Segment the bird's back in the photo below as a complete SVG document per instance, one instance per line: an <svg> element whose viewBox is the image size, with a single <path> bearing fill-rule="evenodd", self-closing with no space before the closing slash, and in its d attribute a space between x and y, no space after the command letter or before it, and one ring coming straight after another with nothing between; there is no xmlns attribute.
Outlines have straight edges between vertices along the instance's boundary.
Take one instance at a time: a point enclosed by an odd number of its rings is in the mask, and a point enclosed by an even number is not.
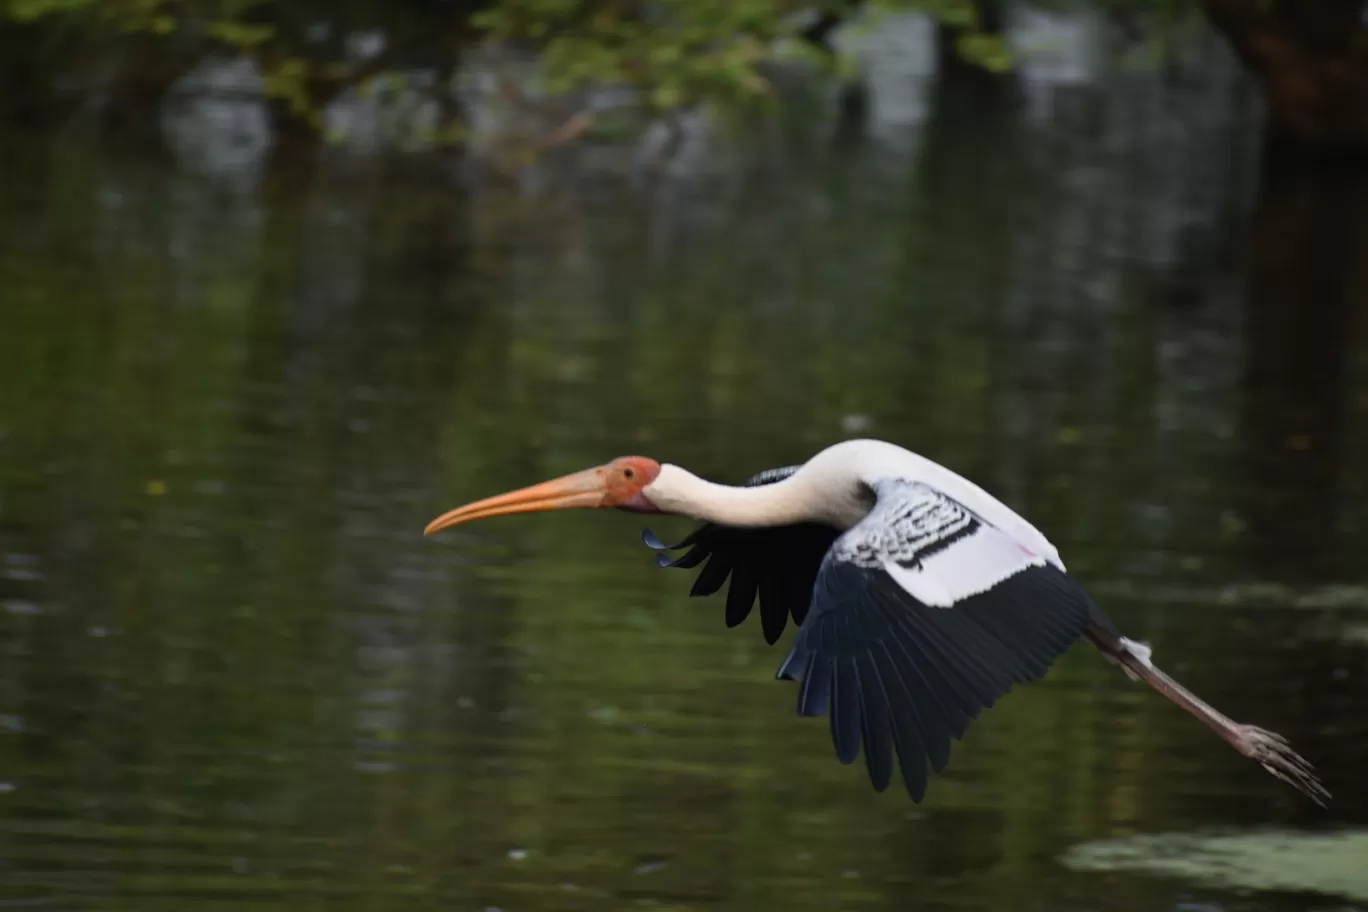
<svg viewBox="0 0 1368 912"><path fill-rule="evenodd" d="M1057 549L1040 530L977 484L942 465L900 446L880 440L856 439L835 444L814 455L803 468L819 473L854 472L862 483L871 488L883 479L895 478L928 484L954 499L1032 551L1064 570Z"/></svg>

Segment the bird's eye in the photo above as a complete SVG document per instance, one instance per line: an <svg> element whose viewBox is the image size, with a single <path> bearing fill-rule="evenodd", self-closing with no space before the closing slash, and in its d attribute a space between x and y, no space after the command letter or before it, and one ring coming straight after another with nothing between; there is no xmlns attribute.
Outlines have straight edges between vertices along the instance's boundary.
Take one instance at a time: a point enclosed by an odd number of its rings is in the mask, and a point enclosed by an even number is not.
<svg viewBox="0 0 1368 912"><path fill-rule="evenodd" d="M631 468L625 468L623 471L624 477L629 478L634 477L634 470Z"/></svg>

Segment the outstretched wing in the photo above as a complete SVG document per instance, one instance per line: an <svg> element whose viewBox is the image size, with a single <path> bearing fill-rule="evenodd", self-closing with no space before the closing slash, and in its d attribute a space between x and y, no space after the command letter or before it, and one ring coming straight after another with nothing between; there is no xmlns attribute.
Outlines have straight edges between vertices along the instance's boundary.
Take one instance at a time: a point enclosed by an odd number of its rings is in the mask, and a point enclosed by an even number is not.
<svg viewBox="0 0 1368 912"><path fill-rule="evenodd" d="M774 644L784 632L789 616L800 626L809 611L814 585L824 556L840 532L817 522L765 528L739 528L705 522L677 545L665 545L648 529L642 531L646 545L660 552L685 548L691 549L675 560L663 552L656 558L660 567L694 568L706 560L691 589L690 596L706 596L717 592L730 577L725 613L727 627L739 625L749 616L758 594L763 635L769 644ZM791 466L763 471L745 482L747 487L774 483L792 475L800 466Z"/></svg>
<svg viewBox="0 0 1368 912"><path fill-rule="evenodd" d="M929 767L940 773L948 761L951 738L960 739L980 710L992 706L1012 685L1038 679L1081 633L1091 616L1100 616L1085 591L1059 568L939 490L923 483L888 477L873 485L878 501L866 518L837 538L821 562L808 615L776 677L801 680L797 709L802 716L829 713L834 746L841 763L853 763L863 747L871 783L881 792L889 785L895 749L905 786L916 803L924 797Z"/></svg>

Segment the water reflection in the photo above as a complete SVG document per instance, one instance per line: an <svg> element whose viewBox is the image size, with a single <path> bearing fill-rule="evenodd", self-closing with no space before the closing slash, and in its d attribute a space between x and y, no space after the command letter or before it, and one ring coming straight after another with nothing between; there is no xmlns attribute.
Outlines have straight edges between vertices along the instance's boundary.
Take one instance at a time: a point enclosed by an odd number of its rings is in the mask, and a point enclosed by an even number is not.
<svg viewBox="0 0 1368 912"><path fill-rule="evenodd" d="M0 361L0 890L5 900L114 908L271 908L325 901L359 908L1179 908L1197 900L1169 882L1068 872L1055 860L1072 844L1146 831L1263 823L1315 827L1363 820L1363 604L1220 598L1233 582L1364 583L1361 461L1347 455L1314 471L1243 474L1286 434L1245 366L1293 360L1268 315L1336 330L1308 337L1346 352L1346 304L1359 289L1292 318L1273 286L1248 281L1232 228L1257 211L1255 247L1283 204L1248 193L1248 174L1206 166L1188 143L1136 115L1151 88L1112 85L1077 107L1022 118L1010 96L986 117L954 117L934 94L918 154L874 144L755 152L745 180L677 184L654 201L614 186L543 200L462 191L442 166L289 163L265 175L258 191L151 164L143 152L16 140L0 188L0 272L8 290ZM1336 798L1328 818L1082 648L1038 685L1015 692L976 724L923 806L869 793L862 769L839 766L822 723L794 718L792 686L771 680L783 648L722 625L722 604L684 599L687 580L655 570L630 517L563 514L422 538L437 510L625 452L646 452L727 480L790 463L850 430L891 438L973 474L1037 520L1120 622L1212 703L1286 734L1320 767ZM1255 494L1304 505L1296 536L1319 535L1316 559L1276 566L1267 548L1284 528ZM1360 370L1334 371L1333 417L1346 455L1360 439L1365 390ZM1207 121L1233 148L1239 120Z"/></svg>

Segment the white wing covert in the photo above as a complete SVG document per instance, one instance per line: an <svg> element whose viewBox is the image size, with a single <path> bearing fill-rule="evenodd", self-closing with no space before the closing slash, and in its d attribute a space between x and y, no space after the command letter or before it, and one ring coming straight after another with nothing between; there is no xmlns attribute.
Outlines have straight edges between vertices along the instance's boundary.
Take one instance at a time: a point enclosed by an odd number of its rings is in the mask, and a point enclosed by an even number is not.
<svg viewBox="0 0 1368 912"><path fill-rule="evenodd" d="M1044 566L1047 560L977 516L965 506L924 482L889 479L876 483L877 504L870 514L835 543L834 557L870 570L884 570L922 603L947 609L968 596L984 591L1026 568Z"/></svg>

